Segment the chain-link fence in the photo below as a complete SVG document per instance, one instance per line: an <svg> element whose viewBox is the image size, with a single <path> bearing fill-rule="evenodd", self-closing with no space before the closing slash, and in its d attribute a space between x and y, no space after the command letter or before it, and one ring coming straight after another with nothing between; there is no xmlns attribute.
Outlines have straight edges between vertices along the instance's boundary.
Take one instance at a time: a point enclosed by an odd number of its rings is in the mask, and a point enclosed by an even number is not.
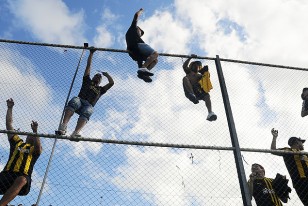
<svg viewBox="0 0 308 206"><path fill-rule="evenodd" d="M243 205L244 190L248 188L245 181L245 188L239 182L249 180L251 165L256 162L265 167L265 177L274 178L277 172L290 179L282 158L259 149L270 149L272 139L271 128L279 129L277 147L286 147L289 136L299 136L304 137L307 132L307 120L300 117L301 105L301 91L308 79L304 69L277 67L234 62L222 59L221 63L238 139L241 148L250 148L241 152L242 157L238 157L241 165L236 164L235 146L230 139L230 124L227 117L221 88L216 69L215 58L197 58L209 66L213 88L210 92L213 110L219 118L212 122L207 121L207 110L203 101L196 105L191 102L185 97L181 79L186 75L181 67L187 56L163 54L159 56L159 62L153 70L155 74L152 83L146 83L137 78L137 64L131 60L126 51L100 49L93 54L91 77L99 70L108 72L114 78L115 84L107 93L103 95L95 106L93 115L81 133L82 137L94 140L75 142L67 140L41 137L43 151L34 167L31 191L27 196L16 197L11 204L30 205L36 203L40 205L175 205ZM69 98L78 95L89 52L87 49L81 58L82 47L11 42L2 40L0 44L0 94L0 111L2 118L0 128L5 129L6 99L13 98L15 103L13 111L13 127L20 131L31 131L30 124L32 119L39 122L39 133L54 134L58 127L72 81L77 69L77 74ZM6 134L2 134L1 149L1 170L5 166L9 153L9 145ZM293 188L287 205L302 205ZM74 130L78 116L75 113L68 126L68 135ZM103 78L102 86L109 81ZM254 198L251 205L256 205ZM240 171L240 166L246 170ZM290 180L289 185L292 189L292 184Z"/></svg>

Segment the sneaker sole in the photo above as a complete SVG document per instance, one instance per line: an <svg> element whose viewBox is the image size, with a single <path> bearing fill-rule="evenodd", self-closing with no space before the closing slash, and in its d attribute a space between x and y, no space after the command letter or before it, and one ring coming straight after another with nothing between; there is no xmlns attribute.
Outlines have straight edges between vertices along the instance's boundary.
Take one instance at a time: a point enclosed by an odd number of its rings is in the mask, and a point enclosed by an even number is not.
<svg viewBox="0 0 308 206"><path fill-rule="evenodd" d="M214 115L212 116L206 120L210 121L214 121L217 120L217 115Z"/></svg>
<svg viewBox="0 0 308 206"><path fill-rule="evenodd" d="M137 77L143 80L148 83L152 82L152 80L149 76L145 76L138 74Z"/></svg>
<svg viewBox="0 0 308 206"><path fill-rule="evenodd" d="M151 73L152 72L138 70L138 72L137 70L138 75L153 76L155 74Z"/></svg>

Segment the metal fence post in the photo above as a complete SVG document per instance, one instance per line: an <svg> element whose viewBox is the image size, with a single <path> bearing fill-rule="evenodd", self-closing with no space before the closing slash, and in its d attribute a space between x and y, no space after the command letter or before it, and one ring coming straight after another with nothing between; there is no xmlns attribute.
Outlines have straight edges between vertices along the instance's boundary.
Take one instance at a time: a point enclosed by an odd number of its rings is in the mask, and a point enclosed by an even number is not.
<svg viewBox="0 0 308 206"><path fill-rule="evenodd" d="M234 148L233 152L234 154L235 161L240 185L242 197L244 206L252 206L248 187L244 169L241 152L240 149L238 140L234 121L230 103L228 94L225 82L219 57L217 54L216 57L215 62L218 75L218 77L221 89L223 101L225 109L231 139L232 145Z"/></svg>

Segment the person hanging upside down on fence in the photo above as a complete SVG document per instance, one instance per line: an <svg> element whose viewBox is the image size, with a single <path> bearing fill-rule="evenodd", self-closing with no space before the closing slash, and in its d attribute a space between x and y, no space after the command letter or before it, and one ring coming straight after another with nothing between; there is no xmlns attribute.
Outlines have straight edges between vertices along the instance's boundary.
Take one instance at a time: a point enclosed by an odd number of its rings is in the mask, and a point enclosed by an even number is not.
<svg viewBox="0 0 308 206"><path fill-rule="evenodd" d="M93 55L96 50L94 47L90 48L90 53L88 57L87 64L84 74L83 78L83 82L79 93L77 97L73 97L68 103L65 109L65 112L63 120L59 127L58 131L56 131L56 134L65 135L66 133L67 125L69 121L75 112L80 115L79 116L74 132L71 135L71 137L76 138L80 136L81 129L85 126L93 112L93 108L101 96L107 92L114 84L112 77L106 72L102 72L102 74L98 73L94 75L94 76L91 80L90 76L91 66ZM105 76L108 80L108 82L104 87L99 86L102 80L102 75Z"/></svg>
<svg viewBox="0 0 308 206"><path fill-rule="evenodd" d="M8 161L3 170L0 174L0 194L4 196L0 199L0 206L4 206L14 199L17 195L24 196L28 194L30 190L31 184L31 176L34 166L42 151L42 149L39 137L32 136L28 135L25 142L16 134L8 134L8 140L10 144L10 150L9 157ZM8 130L14 131L13 124L13 110L14 102L12 98L7 100L6 128ZM31 126L33 133L37 133L38 125L37 121L32 121Z"/></svg>
<svg viewBox="0 0 308 206"><path fill-rule="evenodd" d="M133 20L131 24L131 25L126 33L126 37L127 49L129 53L129 55L133 60L137 62L139 69L137 73L138 78L142 79L146 82L152 82L151 76L155 75L149 71L157 64L158 53L142 40L141 37L144 33L144 32L138 25L137 27L137 22L139 17L143 11L142 7L140 10L135 13Z"/></svg>
<svg viewBox="0 0 308 206"><path fill-rule="evenodd" d="M184 71L186 75L183 79L183 85L185 96L191 101L195 104L199 104L199 100L204 100L208 111L207 121L214 121L217 119L217 115L212 111L211 99L210 98L209 92L212 88L212 85L210 80L210 76L207 65L203 67L202 66L202 62L198 61L191 62L189 66L188 65L192 57L194 57L197 55L191 55L193 56L189 58L184 62L183 67Z"/></svg>

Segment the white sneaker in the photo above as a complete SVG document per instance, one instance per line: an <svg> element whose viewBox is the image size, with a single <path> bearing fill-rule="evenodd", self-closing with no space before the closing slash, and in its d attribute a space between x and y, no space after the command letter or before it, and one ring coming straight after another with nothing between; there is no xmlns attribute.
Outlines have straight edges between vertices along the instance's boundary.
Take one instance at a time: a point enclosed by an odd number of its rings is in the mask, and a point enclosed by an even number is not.
<svg viewBox="0 0 308 206"><path fill-rule="evenodd" d="M61 123L58 129L59 130L55 132L57 133L55 134L64 135L66 134L67 126L68 125L63 125L65 124Z"/></svg>
<svg viewBox="0 0 308 206"><path fill-rule="evenodd" d="M207 120L210 121L215 121L217 119L217 115L213 112L210 112L207 117Z"/></svg>
<svg viewBox="0 0 308 206"><path fill-rule="evenodd" d="M147 68L141 68L136 72L139 74L149 76L153 76L154 74L150 72Z"/></svg>
<svg viewBox="0 0 308 206"><path fill-rule="evenodd" d="M79 138L82 136L79 134L78 134L74 131L71 135L70 137L72 138L69 140L79 142Z"/></svg>

